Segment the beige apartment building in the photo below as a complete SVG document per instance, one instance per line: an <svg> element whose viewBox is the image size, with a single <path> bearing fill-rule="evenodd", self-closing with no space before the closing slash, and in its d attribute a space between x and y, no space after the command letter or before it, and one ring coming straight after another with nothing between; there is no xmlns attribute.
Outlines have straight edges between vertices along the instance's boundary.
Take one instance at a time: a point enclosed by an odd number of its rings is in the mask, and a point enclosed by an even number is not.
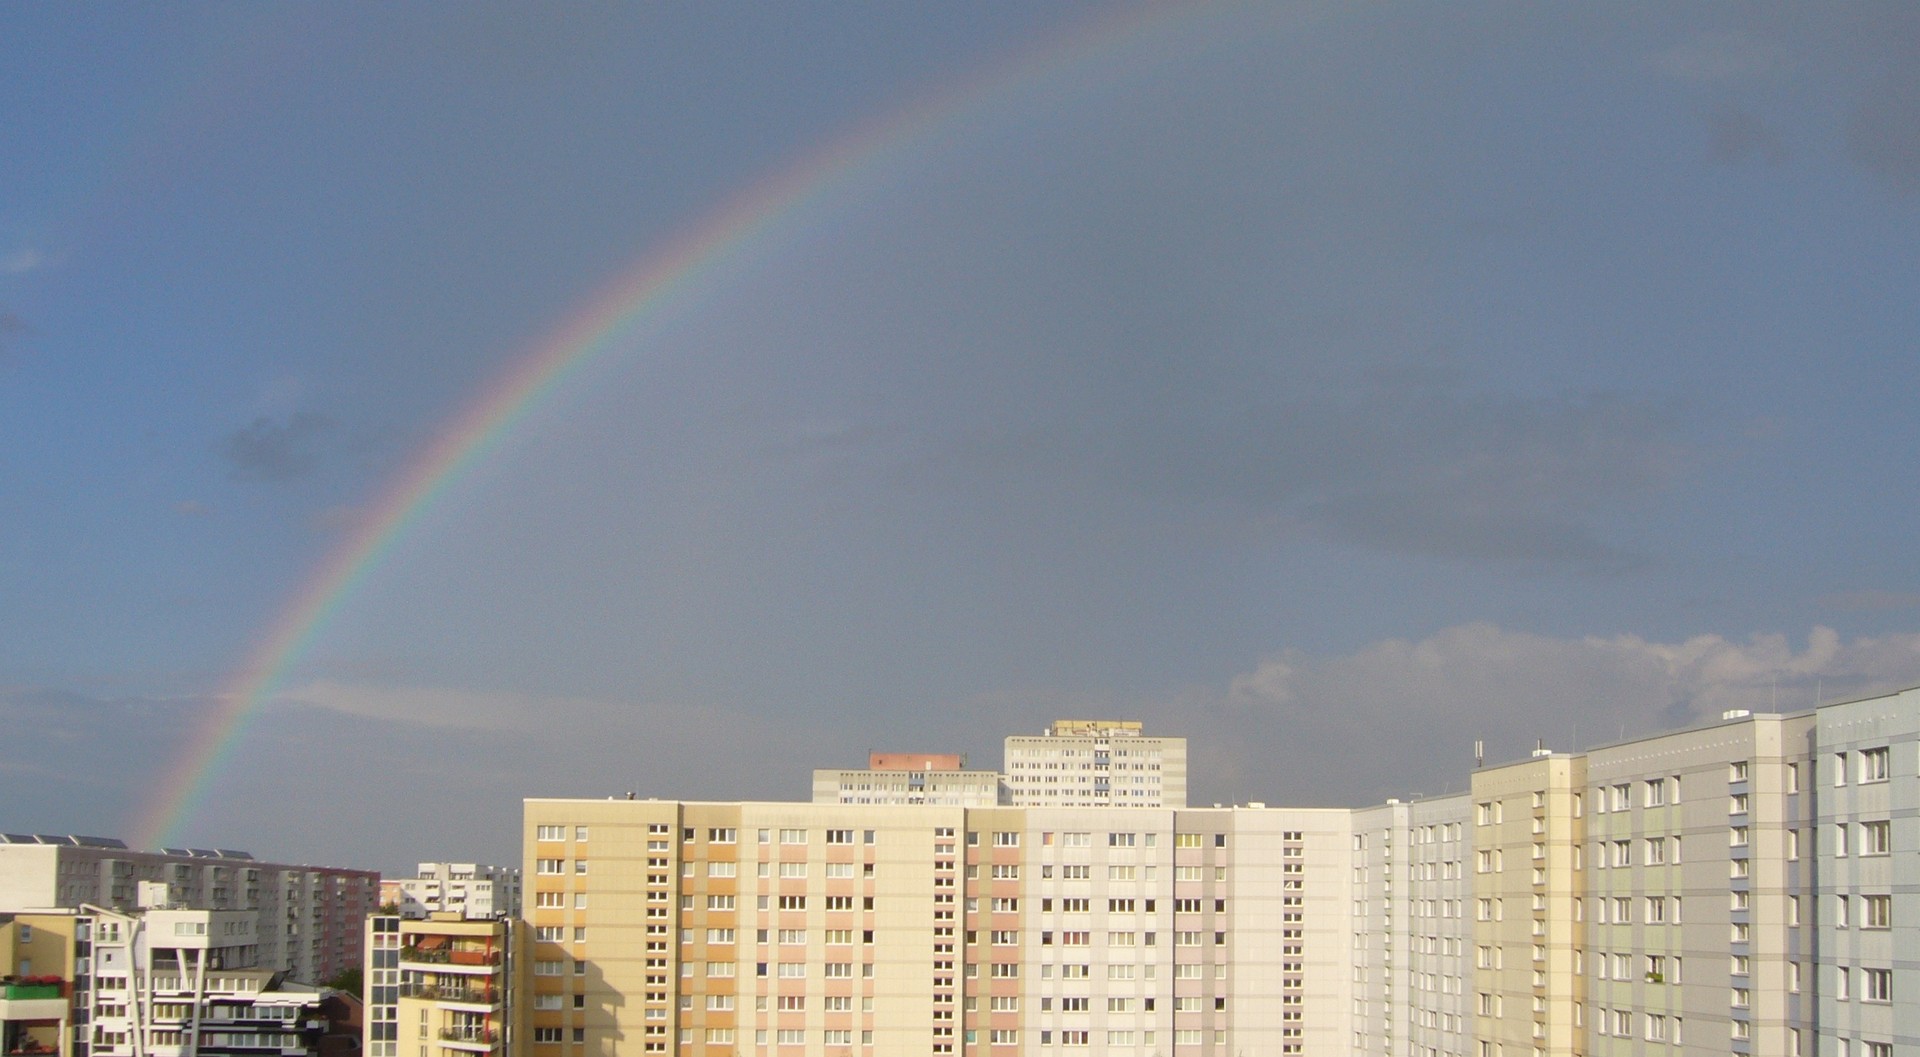
<svg viewBox="0 0 1920 1057"><path fill-rule="evenodd" d="M929 1054L1119 1053L1302 1054L1346 1046L1350 1002L1348 877L1352 868L1351 814L1343 809L1054 809L529 799L525 824L533 944L527 958L532 1001L518 1004L528 1053L541 1057L638 1053Z"/></svg>
<svg viewBox="0 0 1920 1057"><path fill-rule="evenodd" d="M1584 834L1585 757L1538 750L1530 759L1476 771L1472 777L1471 870L1474 905L1474 1038L1482 1057L1578 1057L1586 1051L1581 1027L1586 979L1580 959L1585 932L1580 901Z"/></svg>
<svg viewBox="0 0 1920 1057"><path fill-rule="evenodd" d="M1091 793L1099 743L1109 767L1156 759L1124 726L1056 724L1046 744L1009 747L1007 782L1054 773L1058 804L708 803L645 800L527 800L524 835L530 939L515 979L515 1052L529 1057L922 1055L988 1057L1223 1057L1243 1054L1460 1057L1891 1057L1920 1053L1920 1002L1908 1001L1911 940L1920 936L1920 688L1786 715L1731 713L1689 729L1475 768L1464 793L1356 808L1125 806ZM1184 744L1178 778L1158 795L1184 804Z"/></svg>

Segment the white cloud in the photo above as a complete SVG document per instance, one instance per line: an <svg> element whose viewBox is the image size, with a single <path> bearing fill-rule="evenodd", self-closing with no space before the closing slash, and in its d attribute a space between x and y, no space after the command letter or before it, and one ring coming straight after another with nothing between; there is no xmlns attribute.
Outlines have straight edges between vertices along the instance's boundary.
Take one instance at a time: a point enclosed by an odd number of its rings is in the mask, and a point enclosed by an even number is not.
<svg viewBox="0 0 1920 1057"><path fill-rule="evenodd" d="M22 247L0 258L0 274L12 276L22 275L40 268L50 263L47 257L38 250L30 247Z"/></svg>
<svg viewBox="0 0 1920 1057"><path fill-rule="evenodd" d="M1489 761L1520 757L1540 738L1556 749L1578 748L1712 720L1728 709L1796 711L1814 704L1920 684L1920 633L1843 640L1834 630L1815 626L1800 647L1781 634L1758 634L1743 641L1710 634L1664 643L1632 635L1557 638L1477 623L1448 628L1418 641L1386 640L1345 655L1316 657L1293 650L1271 657L1217 689L1195 691L1168 707L1155 726L1194 738L1196 800L1244 799L1358 804L1387 796L1460 789L1468 776L1472 741L1485 738Z"/></svg>

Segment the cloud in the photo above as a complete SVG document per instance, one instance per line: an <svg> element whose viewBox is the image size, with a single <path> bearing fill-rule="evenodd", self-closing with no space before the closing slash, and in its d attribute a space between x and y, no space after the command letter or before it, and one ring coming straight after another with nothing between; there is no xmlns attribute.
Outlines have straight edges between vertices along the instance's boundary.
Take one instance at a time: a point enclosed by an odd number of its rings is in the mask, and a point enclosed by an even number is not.
<svg viewBox="0 0 1920 1057"><path fill-rule="evenodd" d="M1838 700L1920 684L1920 633L1844 640L1833 630L1816 626L1799 649L1780 634L1755 635L1743 642L1709 634L1663 643L1632 635L1556 638L1477 623L1444 629L1424 639L1380 641L1347 655L1314 656L1288 650L1212 689L1195 691L1168 704L1159 726L1207 732L1195 748L1200 799L1246 798L1359 804L1388 796L1462 789L1474 739L1486 740L1489 761L1519 758L1540 738L1556 749L1574 749L1716 719L1724 710L1793 711L1811 707L1815 699Z"/></svg>
<svg viewBox="0 0 1920 1057"><path fill-rule="evenodd" d="M1632 635L1555 637L1476 622L1332 655L1283 650L1237 673L1155 698L1122 702L1103 690L993 690L950 705L865 716L809 713L804 718L735 704L535 693L367 678L316 678L281 693L245 726L182 839L252 850L281 860L400 865L428 856L421 834L445 857L516 860L519 802L525 797L638 795L677 799L806 799L812 768L854 765L873 748L971 751L974 766L997 767L998 739L1060 715L1101 714L1142 718L1151 730L1190 738L1192 801L1359 806L1386 798L1462 790L1469 776L1474 739L1486 740L1488 761L1521 758L1539 737L1554 749L1577 749L1712 719L1728 708L1787 711L1920 683L1920 632L1849 639L1815 627L1800 645L1777 633L1737 640L1710 634L1663 642ZM8 804L8 828L115 835L182 757L188 739L213 715L208 699L100 698L56 689L0 689L0 724L36 735L0 744L0 801Z"/></svg>
<svg viewBox="0 0 1920 1057"><path fill-rule="evenodd" d="M1776 165L1786 161L1788 153L1783 141L1758 118L1744 110L1725 105L1707 115L1709 138L1709 158L1720 164L1739 164L1753 162Z"/></svg>
<svg viewBox="0 0 1920 1057"><path fill-rule="evenodd" d="M1650 64L1660 72L1679 79L1706 82L1720 82L1750 79L1772 72L1784 64L1784 52L1778 47L1738 31L1721 30L1708 32L1654 55Z"/></svg>
<svg viewBox="0 0 1920 1057"><path fill-rule="evenodd" d="M1898 64L1896 70L1873 84L1852 112L1845 128L1846 151L1856 163L1890 182L1897 191L1906 194L1920 194L1920 54Z"/></svg>
<svg viewBox="0 0 1920 1057"><path fill-rule="evenodd" d="M219 452L229 463L232 476L240 480L283 482L300 478L311 472L317 463L317 444L332 428L332 422L324 416L310 412L296 412L282 424L263 416L227 437L219 446Z"/></svg>
<svg viewBox="0 0 1920 1057"><path fill-rule="evenodd" d="M16 276L26 274L50 263L47 257L38 250L28 247L22 247L0 258L0 275Z"/></svg>

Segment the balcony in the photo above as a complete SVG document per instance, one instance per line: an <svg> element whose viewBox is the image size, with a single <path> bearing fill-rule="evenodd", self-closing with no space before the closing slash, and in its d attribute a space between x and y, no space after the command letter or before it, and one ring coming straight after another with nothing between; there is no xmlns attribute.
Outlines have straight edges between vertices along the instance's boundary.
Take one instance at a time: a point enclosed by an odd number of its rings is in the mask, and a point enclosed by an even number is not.
<svg viewBox="0 0 1920 1057"><path fill-rule="evenodd" d="M445 1003L481 1006L496 1009L500 1003L495 990L488 988L470 988L446 984L420 984L401 987L399 997Z"/></svg>
<svg viewBox="0 0 1920 1057"><path fill-rule="evenodd" d="M502 964L502 952L483 950L462 950L403 948L400 952L400 962L407 963L433 965L441 972L489 974Z"/></svg>
<svg viewBox="0 0 1920 1057"><path fill-rule="evenodd" d="M455 1048L479 1051L490 1051L498 1045L498 1035L493 1029L482 1027L455 1027L440 1029L439 1036L441 1041Z"/></svg>
<svg viewBox="0 0 1920 1057"><path fill-rule="evenodd" d="M67 1015L69 1002L64 995L65 984L60 978L51 976L10 978L0 983L0 1021L57 1021Z"/></svg>

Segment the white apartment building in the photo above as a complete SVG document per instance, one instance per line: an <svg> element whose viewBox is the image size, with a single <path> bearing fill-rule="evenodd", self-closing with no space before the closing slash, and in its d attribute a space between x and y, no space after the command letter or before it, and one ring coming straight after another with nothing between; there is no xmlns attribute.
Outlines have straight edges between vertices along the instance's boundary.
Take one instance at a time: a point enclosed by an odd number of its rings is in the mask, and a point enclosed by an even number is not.
<svg viewBox="0 0 1920 1057"><path fill-rule="evenodd" d="M1007 791L1006 802L1014 806L1055 807L1127 807L1182 808L1187 805L1187 747L1185 738L1147 736L1138 721L1061 719L1056 721L1040 735L1016 735L1005 738L1004 773Z"/></svg>
<svg viewBox="0 0 1920 1057"><path fill-rule="evenodd" d="M1010 800L1052 761L1058 805L967 806L527 800L524 841L532 889L528 1057L608 1057L623 1045L683 1057L897 1054L1063 1057L1338 1053L1369 1057L1889 1057L1920 1053L1920 1002L1910 1001L1920 929L1920 688L1788 715L1727 714L1715 722L1571 753L1548 751L1474 770L1466 793L1351 809L1137 807L1098 802L1091 756L1018 754L1009 738ZM1104 749L1109 768L1140 735L1109 726L1052 732L1025 749Z"/></svg>
<svg viewBox="0 0 1920 1057"><path fill-rule="evenodd" d="M518 916L521 910L521 876L519 868L475 863L421 862L414 877L383 879L380 884L380 905L393 907L398 916L420 921L433 914L451 913L478 920L502 916Z"/></svg>
<svg viewBox="0 0 1920 1057"><path fill-rule="evenodd" d="M0 911L25 911L94 905L125 910L140 908L142 884L162 884L165 894L156 902L198 909L245 912L253 916L260 968L286 971L296 980L323 981L361 964L363 923L378 897L379 875L373 871L266 863L238 850L172 849L157 853L132 851L118 840L69 836L0 834Z"/></svg>
<svg viewBox="0 0 1920 1057"><path fill-rule="evenodd" d="M958 807L991 807L1007 802L1004 777L997 772L966 769L964 757L956 754L873 752L865 769L816 769L813 774L813 802L876 805L920 805Z"/></svg>
<svg viewBox="0 0 1920 1057"><path fill-rule="evenodd" d="M288 982L285 973L258 967L260 949L256 916L250 912L168 909L123 912L87 906L81 912L91 915L91 958L86 1050L90 1057L307 1057L328 1025L319 1007L325 993L316 986Z"/></svg>

